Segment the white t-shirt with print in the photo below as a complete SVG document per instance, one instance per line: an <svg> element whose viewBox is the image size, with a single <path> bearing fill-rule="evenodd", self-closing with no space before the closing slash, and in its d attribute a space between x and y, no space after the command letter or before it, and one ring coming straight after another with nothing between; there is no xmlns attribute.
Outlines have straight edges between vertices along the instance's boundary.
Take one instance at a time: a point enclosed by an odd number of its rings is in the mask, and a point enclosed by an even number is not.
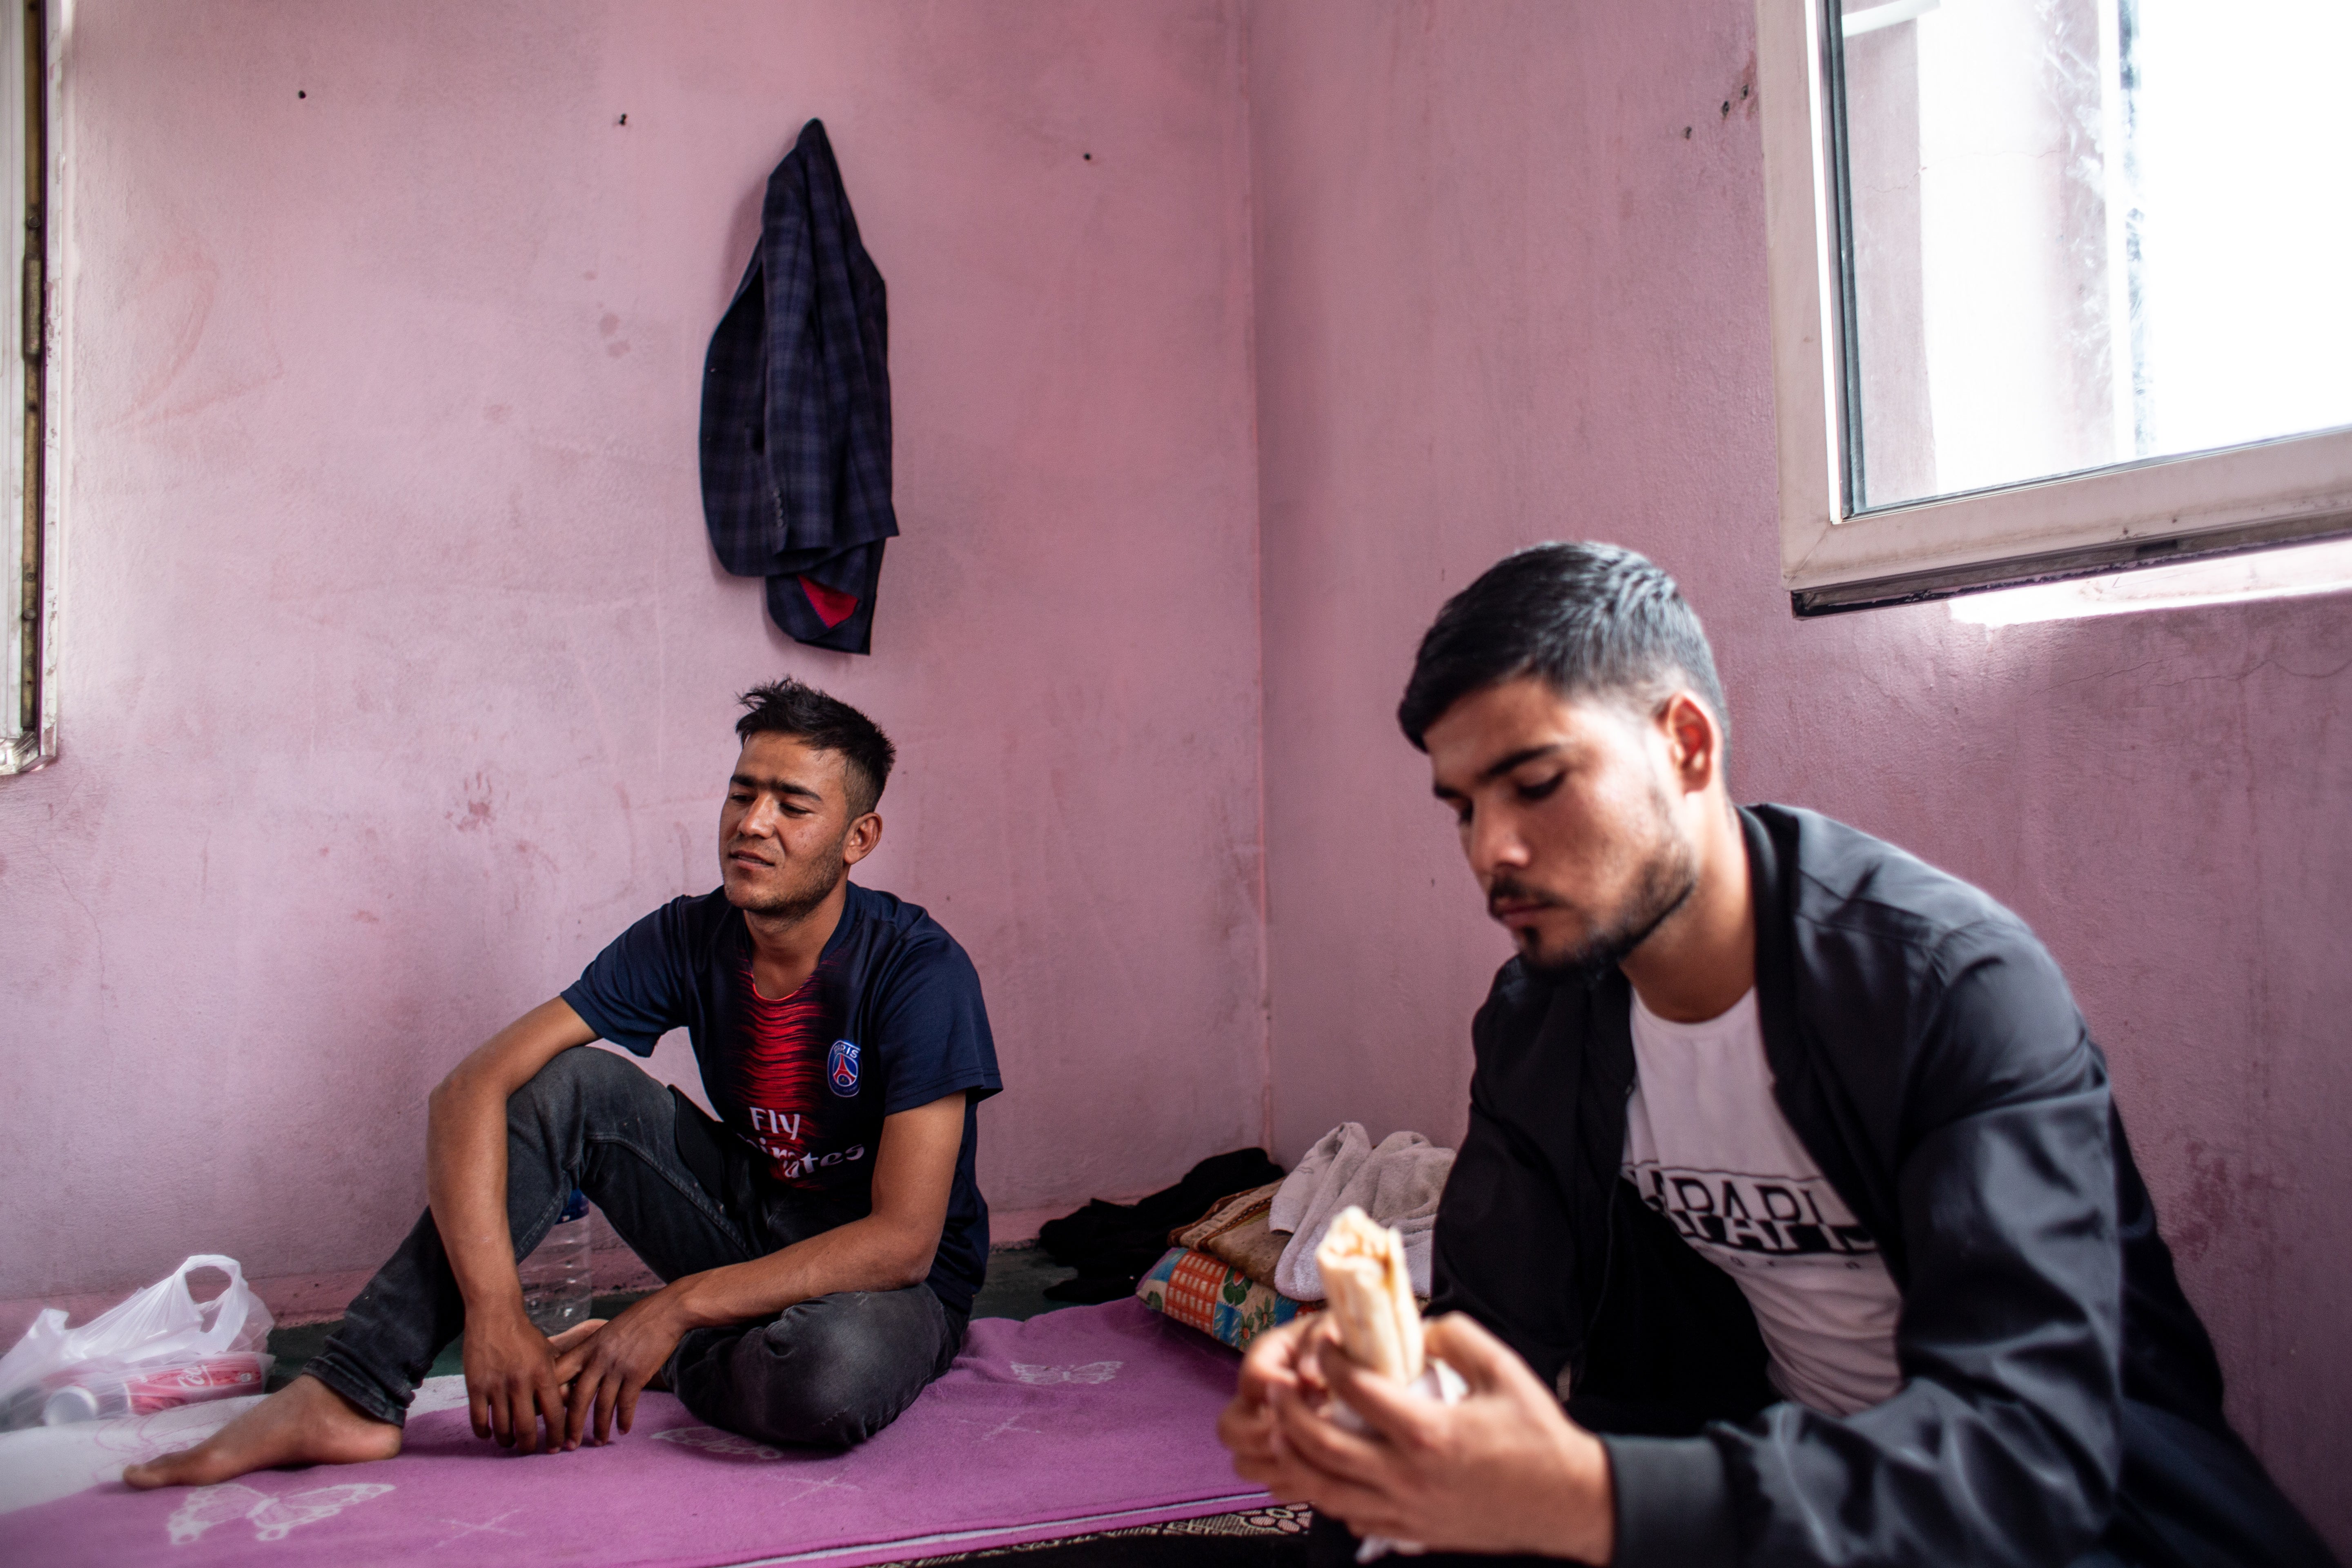
<svg viewBox="0 0 2352 1568"><path fill-rule="evenodd" d="M1885 1400L1901 1386L1893 1342L1901 1297L1875 1246L1807 1152L1775 1100L1752 987L1728 1012L1701 1024L1681 1024L1659 1018L1634 997L1632 1027L1638 1077L1629 1101L1623 1171L1650 1206L1673 1223L1686 1242L1738 1282L1753 1311L1770 1355L1769 1377L1782 1395L1821 1412L1844 1416Z"/></svg>

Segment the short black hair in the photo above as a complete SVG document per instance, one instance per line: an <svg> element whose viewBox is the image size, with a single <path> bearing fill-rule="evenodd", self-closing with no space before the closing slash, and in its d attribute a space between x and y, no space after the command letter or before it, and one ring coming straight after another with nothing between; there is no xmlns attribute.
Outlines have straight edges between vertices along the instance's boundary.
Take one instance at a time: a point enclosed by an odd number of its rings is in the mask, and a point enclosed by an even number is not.
<svg viewBox="0 0 2352 1568"><path fill-rule="evenodd" d="M742 741L756 733L780 733L800 739L812 748L835 752L845 759L849 811L854 818L876 808L895 761L895 746L879 728L860 710L792 677L743 692L738 700L748 710L734 727Z"/></svg>
<svg viewBox="0 0 2352 1568"><path fill-rule="evenodd" d="M1704 699L1725 735L1730 726L1714 659L1697 616L1670 575L1636 552L1605 543L1548 542L1505 557L1444 605L1423 639L1397 717L1413 746L1425 752L1425 731L1462 698L1525 675L1539 676L1562 698L1613 695L1647 706L1685 685Z"/></svg>

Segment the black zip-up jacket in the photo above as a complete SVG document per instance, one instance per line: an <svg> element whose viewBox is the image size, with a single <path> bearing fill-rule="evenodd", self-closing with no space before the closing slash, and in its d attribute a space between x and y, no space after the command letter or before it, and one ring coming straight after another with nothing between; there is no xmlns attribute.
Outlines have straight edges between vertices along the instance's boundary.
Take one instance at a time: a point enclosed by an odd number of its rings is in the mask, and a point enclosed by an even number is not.
<svg viewBox="0 0 2352 1568"><path fill-rule="evenodd" d="M1605 1435L1616 1499L1616 1563L2066 1564L2097 1544L2128 1563L2315 1563L2331 1559L2223 1421L2219 1363L2174 1271L2111 1103L2105 1063L2055 964L2024 923L1978 889L1866 835L1807 811L1767 805L1741 811L1757 910L1757 991L1778 1106L1831 1184L1875 1239L1904 1302L1895 1343L1904 1385L1885 1403L1841 1419L1778 1399L1764 1378L1766 1351L1737 1284L1692 1249L1620 1177L1634 1062L1625 978L1547 980L1507 963L1476 1018L1470 1125L1436 1220L1434 1307L1471 1312L1568 1395L1570 1414Z"/></svg>

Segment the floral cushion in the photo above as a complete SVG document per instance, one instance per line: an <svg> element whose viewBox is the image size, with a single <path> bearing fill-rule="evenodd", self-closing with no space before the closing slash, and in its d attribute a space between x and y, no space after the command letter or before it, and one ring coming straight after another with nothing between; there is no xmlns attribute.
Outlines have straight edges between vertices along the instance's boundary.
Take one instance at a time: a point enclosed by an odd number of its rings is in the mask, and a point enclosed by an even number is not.
<svg viewBox="0 0 2352 1568"><path fill-rule="evenodd" d="M1321 1310L1322 1303L1303 1303L1282 1295L1217 1258L1181 1246L1171 1249L1139 1282L1135 1294L1145 1305L1240 1351L1259 1334L1304 1312Z"/></svg>

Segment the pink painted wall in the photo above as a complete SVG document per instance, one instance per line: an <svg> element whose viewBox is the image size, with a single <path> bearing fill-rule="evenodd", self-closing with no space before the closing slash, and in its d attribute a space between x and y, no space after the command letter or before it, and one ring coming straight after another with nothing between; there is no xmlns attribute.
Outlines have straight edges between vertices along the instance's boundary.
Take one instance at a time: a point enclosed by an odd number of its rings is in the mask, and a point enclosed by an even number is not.
<svg viewBox="0 0 2352 1568"><path fill-rule="evenodd" d="M385 6L80 0L69 58L70 237L61 761L0 786L0 1016L10 1098L0 1156L0 1297L120 1289L202 1249L235 1254L260 1277L338 1273L374 1263L420 1208L425 1093L452 1062L662 900L716 884L716 816L742 687L791 670L869 709L901 746L882 848L860 876L929 906L972 952L985 981L1009 1090L983 1112L982 1181L1004 1216L1153 1187L1199 1156L1259 1138L1265 1080L1246 130L1238 26L1229 5L482 4ZM764 625L761 584L716 570L700 523L695 443L702 351L749 254L764 177L810 115L825 119L891 302L901 542L891 548L870 660L802 649ZM654 1061L691 1077L682 1035Z"/></svg>
<svg viewBox="0 0 2352 1568"><path fill-rule="evenodd" d="M932 906L980 962L1013 1089L984 1112L983 1180L1007 1215L1154 1186L1202 1153L1256 1139L1269 1078L1281 1153L1343 1118L1458 1134L1469 1015L1502 954L1391 713L1416 636L1442 598L1510 546L1553 535L1615 537L1668 563L1709 617L1730 685L1741 790L1830 810L1985 883L2051 941L2101 1037L2189 1285L2221 1341L2236 1420L2342 1547L2352 1519L2326 1462L2352 1440L2352 1363L2330 1331L2352 1281L2341 931L2352 926L2352 622L2342 596L1986 632L1927 607L1797 624L1776 588L1760 188L1747 0L1607 7L1371 3L953 5L154 6L81 0L72 58L64 760L0 791L0 1049L15 1091L0 1154L0 1298L121 1289L202 1246L277 1278L365 1268L416 1212L424 1092L451 1061L661 898L706 887L734 689L790 669L870 707L903 746L873 879ZM700 535L692 448L700 351L750 245L761 178L808 114L826 119L893 302L901 517L870 661L798 649L763 626L757 584L717 574Z"/></svg>
<svg viewBox="0 0 2352 1568"><path fill-rule="evenodd" d="M2234 1421L2342 1551L2352 1547L2352 1505L2335 1473L2352 1444L2352 1357L2339 1331L2352 1287L2352 1078L2341 1048L2352 1006L2352 604L2343 595L1986 631L1930 606L1797 623L1778 587L1760 169L1749 0L1669 0L1636 6L1286 0L1249 13L1265 611L1269 942L1277 1153L1290 1155L1342 1116L1456 1137L1468 1066L1466 1019L1507 948L1480 914L1446 820L1390 718L1419 634L1444 596L1512 547L1548 537L1601 536L1652 552L1679 575L1710 625L1729 690L1738 791L1824 808L1980 882L2034 922L2066 969L2113 1064L2118 1095L2189 1288L2221 1344Z"/></svg>

